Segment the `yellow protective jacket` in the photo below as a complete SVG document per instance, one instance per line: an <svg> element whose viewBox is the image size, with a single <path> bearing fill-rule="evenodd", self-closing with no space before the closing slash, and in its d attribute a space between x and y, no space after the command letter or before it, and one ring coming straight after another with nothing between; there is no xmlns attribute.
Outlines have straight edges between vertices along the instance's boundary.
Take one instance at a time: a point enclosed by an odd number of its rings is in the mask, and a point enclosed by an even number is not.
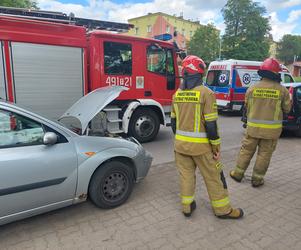
<svg viewBox="0 0 301 250"><path fill-rule="evenodd" d="M216 121L218 117L215 93L208 88L201 85L190 90L178 90L173 97L171 117L176 119L175 149L175 151L182 154L194 156L201 155L206 153L219 151L220 143L219 137L214 140L209 140L206 131L205 122Z"/></svg>
<svg viewBox="0 0 301 250"><path fill-rule="evenodd" d="M247 91L245 98L245 104L247 108L247 134L255 138L270 139L278 139L282 131L282 127L283 113L288 113L291 108L291 103L288 90L277 82L264 78L260 82L250 87Z"/></svg>

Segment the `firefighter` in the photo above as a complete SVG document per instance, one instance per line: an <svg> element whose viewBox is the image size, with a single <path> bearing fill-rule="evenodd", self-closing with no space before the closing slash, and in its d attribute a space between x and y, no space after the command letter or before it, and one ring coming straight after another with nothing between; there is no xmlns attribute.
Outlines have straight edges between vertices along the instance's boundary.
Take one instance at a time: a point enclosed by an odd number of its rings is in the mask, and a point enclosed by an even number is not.
<svg viewBox="0 0 301 250"><path fill-rule="evenodd" d="M278 61L272 58L268 58L263 63L257 73L263 78L258 83L250 87L247 92L245 98L245 105L247 117L247 129L242 144L235 169L229 172L231 177L238 182L241 182L245 172L257 148L258 149L256 162L253 171L251 181L253 187L258 187L264 184L264 177L268 169L271 157L276 147L278 138L279 138L282 131L282 127L283 113L288 113L291 108L291 103L289 93L286 88L280 85L281 80L280 73L281 67Z"/></svg>
<svg viewBox="0 0 301 250"><path fill-rule="evenodd" d="M231 207L227 190L227 186L222 169L222 165L219 161L220 155L220 139L217 128L217 107L214 93L209 89L202 85L202 79L206 66L202 59L195 56L187 56L183 61L182 65L183 69L182 73L184 78L183 84L173 96L173 100L171 116L172 129L175 134L175 158L180 178L182 208L183 214L189 218L196 207L195 196L195 186L196 178L195 173L196 167L198 167L204 179L214 212L217 217L223 218L237 219L243 217L243 210L239 208L235 209Z"/></svg>

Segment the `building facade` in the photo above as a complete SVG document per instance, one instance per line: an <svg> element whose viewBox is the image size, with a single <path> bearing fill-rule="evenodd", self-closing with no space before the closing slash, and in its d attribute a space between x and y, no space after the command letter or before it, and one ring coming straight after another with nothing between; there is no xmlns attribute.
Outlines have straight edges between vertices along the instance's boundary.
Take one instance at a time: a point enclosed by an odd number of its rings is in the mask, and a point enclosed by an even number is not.
<svg viewBox="0 0 301 250"><path fill-rule="evenodd" d="M130 35L142 37L153 38L158 35L165 34L169 34L172 36L172 40L176 41L179 47L180 48L186 50L187 42L191 39L194 34L196 30L202 26L198 21L186 20L181 16L170 15L163 13L160 12L156 13L150 13L147 15L135 18L129 19L127 23L132 24L136 26L127 33ZM176 30L176 34L177 32L176 38L174 35Z"/></svg>
<svg viewBox="0 0 301 250"><path fill-rule="evenodd" d="M301 77L301 61L296 61L291 64L287 66L291 73L292 73L293 77Z"/></svg>

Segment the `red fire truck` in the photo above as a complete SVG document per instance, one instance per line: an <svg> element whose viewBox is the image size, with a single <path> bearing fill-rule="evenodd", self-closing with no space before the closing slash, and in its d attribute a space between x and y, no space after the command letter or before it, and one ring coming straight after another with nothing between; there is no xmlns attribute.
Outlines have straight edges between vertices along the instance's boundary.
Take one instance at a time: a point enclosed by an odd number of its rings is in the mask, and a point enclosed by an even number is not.
<svg viewBox="0 0 301 250"><path fill-rule="evenodd" d="M102 110L101 115L96 116L101 120L92 124L105 124L105 129L111 133L122 133L131 135L141 142L152 141L156 136L161 125L169 125L171 98L179 84L176 47L172 43L151 39L140 38L117 33L118 31L130 29L132 25L77 18L61 13L55 12L33 11L21 9L0 8L0 41L1 45L0 58L0 97L24 106L56 120L69 107L84 95L100 87L119 85L129 89L121 93L119 97Z"/></svg>

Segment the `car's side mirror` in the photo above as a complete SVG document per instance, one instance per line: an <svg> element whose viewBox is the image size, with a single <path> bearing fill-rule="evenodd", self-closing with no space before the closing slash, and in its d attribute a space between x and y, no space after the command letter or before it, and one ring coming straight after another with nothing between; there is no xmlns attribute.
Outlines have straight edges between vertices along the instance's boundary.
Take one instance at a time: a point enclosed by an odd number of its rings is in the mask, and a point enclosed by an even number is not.
<svg viewBox="0 0 301 250"><path fill-rule="evenodd" d="M43 137L43 144L46 145L53 145L57 143L58 137L54 132L46 132Z"/></svg>

